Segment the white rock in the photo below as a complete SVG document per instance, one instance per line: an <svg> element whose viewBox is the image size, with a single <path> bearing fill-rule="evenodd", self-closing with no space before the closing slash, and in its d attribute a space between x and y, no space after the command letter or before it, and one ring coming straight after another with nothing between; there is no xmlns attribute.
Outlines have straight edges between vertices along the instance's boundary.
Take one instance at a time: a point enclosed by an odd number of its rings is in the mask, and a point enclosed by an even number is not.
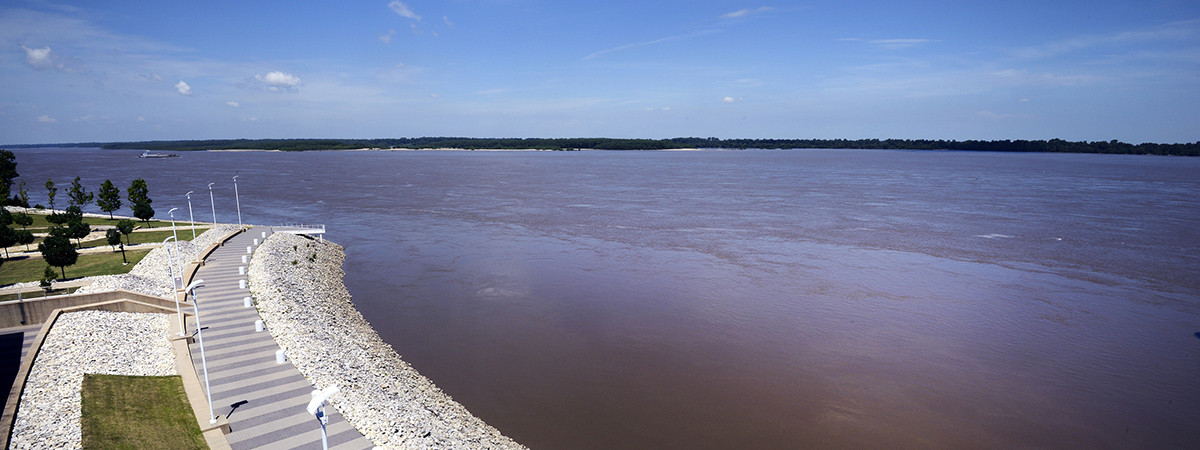
<svg viewBox="0 0 1200 450"><path fill-rule="evenodd" d="M296 367L317 387L338 385L342 392L329 401L348 421L377 445L389 448L525 448L472 414L401 359L391 346L383 341L354 307L343 281L342 263L345 257L341 247L328 241L317 241L290 234L276 233L264 241L252 258L248 270L251 291L268 329Z"/></svg>

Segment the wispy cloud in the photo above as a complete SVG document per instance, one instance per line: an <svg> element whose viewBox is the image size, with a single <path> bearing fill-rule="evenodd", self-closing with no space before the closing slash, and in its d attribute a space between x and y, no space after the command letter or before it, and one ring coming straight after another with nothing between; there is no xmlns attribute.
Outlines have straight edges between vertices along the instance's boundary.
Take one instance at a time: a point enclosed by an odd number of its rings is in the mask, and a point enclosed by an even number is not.
<svg viewBox="0 0 1200 450"><path fill-rule="evenodd" d="M421 17L415 13L404 3L397 0L392 0L387 7L402 17L414 20L420 21Z"/></svg>
<svg viewBox="0 0 1200 450"><path fill-rule="evenodd" d="M902 38L880 39L844 38L837 41L850 42L858 42L863 43L880 48L891 50L904 49L933 42L936 42L932 39L916 38Z"/></svg>
<svg viewBox="0 0 1200 450"><path fill-rule="evenodd" d="M229 106L230 106L235 108L240 107L240 103L236 101L231 100L224 103Z"/></svg>
<svg viewBox="0 0 1200 450"><path fill-rule="evenodd" d="M389 29L386 33L377 36L378 40L384 43L390 43L397 32L393 29Z"/></svg>
<svg viewBox="0 0 1200 450"><path fill-rule="evenodd" d="M690 33L661 38L649 41L627 44L603 50L598 51L588 55L583 58L585 60L593 59L597 57L616 52L628 50L635 48L649 46L674 41L693 38L718 32L714 29L708 29Z"/></svg>
<svg viewBox="0 0 1200 450"><path fill-rule="evenodd" d="M56 123L59 121L58 120L54 118L47 115L41 115L37 117L37 121L40 123Z"/></svg>
<svg viewBox="0 0 1200 450"><path fill-rule="evenodd" d="M755 8L751 8L743 9L722 14L719 18L724 19L732 19L743 18L768 12L772 11L774 8L766 6Z"/></svg>
<svg viewBox="0 0 1200 450"><path fill-rule="evenodd" d="M1194 39L1200 32L1200 18L1191 20L1171 22L1150 28L1105 35L1084 35L1036 46L1026 47L1013 50L1014 55L1021 58L1031 59L1050 58L1063 54L1100 46L1147 42L1154 41Z"/></svg>
<svg viewBox="0 0 1200 450"><path fill-rule="evenodd" d="M174 86L177 91L181 94L187 96L191 95L192 93L191 87L184 81L181 80L176 84Z"/></svg>

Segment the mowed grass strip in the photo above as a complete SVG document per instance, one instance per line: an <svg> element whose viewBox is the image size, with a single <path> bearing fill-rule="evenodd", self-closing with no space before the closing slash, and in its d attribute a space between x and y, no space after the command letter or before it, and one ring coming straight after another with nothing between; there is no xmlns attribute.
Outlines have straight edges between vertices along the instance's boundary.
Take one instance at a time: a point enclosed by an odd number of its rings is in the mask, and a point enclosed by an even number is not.
<svg viewBox="0 0 1200 450"><path fill-rule="evenodd" d="M82 409L81 424L83 449L208 449L191 407L188 403L180 376L132 376L85 374L82 386Z"/></svg>
<svg viewBox="0 0 1200 450"><path fill-rule="evenodd" d="M70 294L79 289L79 287L70 287L63 289L53 289L48 293L40 289L32 289L23 291L19 294L15 293L11 294L6 294L0 295L0 302L22 299L34 299L46 296L50 296Z"/></svg>
<svg viewBox="0 0 1200 450"><path fill-rule="evenodd" d="M33 224L29 226L31 229L36 228L43 229L53 225L47 220L48 214L28 213L33 219ZM115 226L121 219L112 219L96 217L83 217L84 223L94 226L103 225ZM128 219L135 221L137 227L147 228L171 227L171 221L152 220L147 223L137 219ZM176 222L176 227L187 226L188 222ZM45 230L34 230L40 232Z"/></svg>
<svg viewBox="0 0 1200 450"><path fill-rule="evenodd" d="M120 252L111 252L80 254L75 265L65 267L68 279L92 276L121 274L128 273L150 250L131 251L127 249L126 255L129 265L122 264L122 256ZM42 258L24 258L5 261L0 268L0 286L22 282L40 281L47 265ZM61 277L62 272L58 267L54 267L55 272Z"/></svg>
<svg viewBox="0 0 1200 450"><path fill-rule="evenodd" d="M128 237L129 242L126 245L152 243L162 243L167 237L176 235L170 229L159 231L148 231L131 233ZM81 245L85 248L108 246L106 239L95 239L97 240L83 241ZM177 231L179 241L190 241L192 236L192 231L188 228L178 228ZM195 231L197 236L203 233L208 228L197 228ZM122 243L126 240L126 236L122 236Z"/></svg>

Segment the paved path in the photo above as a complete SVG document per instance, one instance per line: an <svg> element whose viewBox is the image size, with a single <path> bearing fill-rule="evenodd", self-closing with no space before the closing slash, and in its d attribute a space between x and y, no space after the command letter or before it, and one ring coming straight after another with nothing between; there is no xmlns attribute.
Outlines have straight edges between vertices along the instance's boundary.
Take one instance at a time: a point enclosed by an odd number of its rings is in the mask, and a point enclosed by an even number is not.
<svg viewBox="0 0 1200 450"><path fill-rule="evenodd" d="M243 307L243 298L250 295L248 289L240 289L238 281L246 279L239 271L242 256L247 254L247 247L268 228L255 228L233 238L208 257L195 278L204 280L205 287L195 289L199 302L214 410L218 416L228 416L232 432L226 436L233 449L267 448L276 449L303 448L321 449L319 426L315 418L305 410L314 388L289 361L278 365L275 356L279 348L268 331L255 332L255 321L260 319L255 309ZM330 407L326 407L330 419L327 428L330 448L347 449L371 449L372 444ZM202 386L205 380L197 341L190 346L193 358ZM230 406L241 401L248 402L234 409ZM194 324L189 324L188 329L195 330Z"/></svg>

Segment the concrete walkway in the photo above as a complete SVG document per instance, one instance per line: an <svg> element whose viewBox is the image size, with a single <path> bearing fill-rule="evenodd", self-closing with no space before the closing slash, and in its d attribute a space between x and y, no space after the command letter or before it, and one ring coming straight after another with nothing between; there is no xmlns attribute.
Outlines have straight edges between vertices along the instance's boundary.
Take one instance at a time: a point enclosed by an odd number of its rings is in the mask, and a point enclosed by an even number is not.
<svg viewBox="0 0 1200 450"><path fill-rule="evenodd" d="M205 281L205 287L195 289L199 300L201 326L205 327L203 336L214 410L217 416L228 416L231 431L226 437L233 449L269 448L274 449L306 448L321 449L321 440L318 421L304 409L311 398L313 387L290 362L276 364L276 351L280 349L268 331L255 332L255 321L260 319L255 308L243 306L243 298L250 296L249 290L239 288L239 280L246 280L246 275L239 275L239 267L246 267L240 261L255 238L262 239L262 232L269 232L267 228L254 228L235 237L211 254L195 276ZM369 449L373 444L351 426L331 407L327 406L329 447L341 449ZM191 351L200 382L205 383L198 341L191 345ZM196 330L193 322L188 327L189 332Z"/></svg>

